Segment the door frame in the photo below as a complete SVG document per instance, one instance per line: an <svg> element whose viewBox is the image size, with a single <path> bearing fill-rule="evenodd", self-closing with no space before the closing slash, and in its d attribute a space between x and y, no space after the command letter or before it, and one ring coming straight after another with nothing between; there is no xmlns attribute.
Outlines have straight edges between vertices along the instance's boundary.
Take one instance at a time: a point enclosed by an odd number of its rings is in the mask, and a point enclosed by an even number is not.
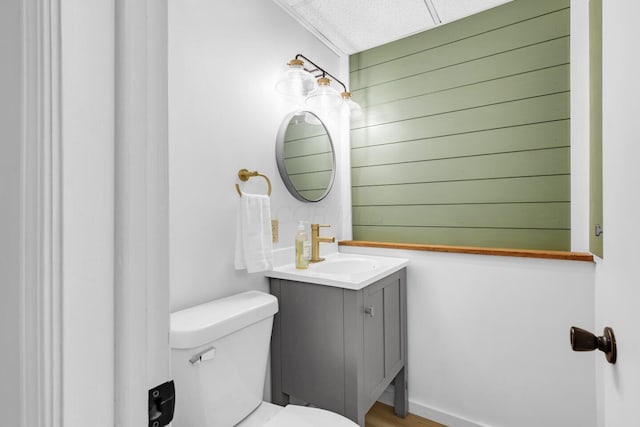
<svg viewBox="0 0 640 427"><path fill-rule="evenodd" d="M115 376L111 384L96 384L114 407L113 422L103 420L104 427L142 425L147 423L147 390L169 378L168 169L167 95L167 1L104 0L114 6L115 45L113 56L115 67L115 123L104 123L114 134L115 159L104 159L115 164L115 197L110 203L115 213L115 240L113 293L115 313L107 314L97 310L96 318L87 320L90 326L114 321L115 344L112 355L96 355L96 361L114 361ZM65 364L64 329L64 300L74 289L65 288L64 261L64 179L62 113L65 87L61 85L63 68L62 11L66 0L23 0L23 62L21 163L21 230L19 324L21 366L20 373L20 420L23 427L71 427L64 421L64 387L67 378L90 374L72 364ZM72 411L87 411L79 401ZM91 414L87 413L73 419L92 419ZM100 426L100 419L92 425Z"/></svg>
<svg viewBox="0 0 640 427"><path fill-rule="evenodd" d="M24 0L23 5L23 60L21 168L21 232L20 320L19 327L21 363L20 420L23 427L62 427L62 239L62 181L60 111L61 96L60 81L61 60L60 51L60 0Z"/></svg>

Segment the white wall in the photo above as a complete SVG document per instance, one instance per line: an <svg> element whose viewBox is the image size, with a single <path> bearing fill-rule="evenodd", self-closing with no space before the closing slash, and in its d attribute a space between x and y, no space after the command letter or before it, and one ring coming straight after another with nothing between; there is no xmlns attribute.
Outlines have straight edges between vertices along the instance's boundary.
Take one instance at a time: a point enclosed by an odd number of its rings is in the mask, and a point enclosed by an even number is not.
<svg viewBox="0 0 640 427"><path fill-rule="evenodd" d="M208 0L169 1L169 94L171 305L172 311L249 289L267 290L267 280L261 275L234 270L233 261L237 204L239 198L234 186L239 168L258 170L270 176L273 187L271 200L272 216L280 220L280 246L292 246L297 219L333 224L326 234L342 238L339 228L342 216L350 213L342 211L339 201L344 191L340 178L329 197L317 204L304 204L291 197L280 179L275 160L275 137L284 115L297 108L293 102L277 94L274 89L276 78L286 62L300 52L339 77L341 59L305 30L271 0L239 0L220 6L219 2ZM253 178L243 186L250 192L265 192L265 185L261 178ZM331 117L328 128L339 144L341 132L339 118Z"/></svg>
<svg viewBox="0 0 640 427"><path fill-rule="evenodd" d="M64 169L62 180L63 192L62 256L63 262L63 415L65 427L114 426L113 386L114 370L114 242L114 4L113 0L61 0L62 44L62 162Z"/></svg>
<svg viewBox="0 0 640 427"><path fill-rule="evenodd" d="M638 221L640 217L640 194L637 187L640 182L640 169L637 164L640 157L640 132L638 128L640 89L640 61L637 44L640 37L640 29L636 19L640 14L640 4L635 0L603 1L603 139L604 255L604 259L598 262L596 270L596 330L600 333L605 326L613 327L618 343L618 361L616 365L607 364L600 355L596 361L599 383L599 426L614 427L625 427L638 425L640 414L640 337L638 330L640 323L640 275L637 246L640 236Z"/></svg>
<svg viewBox="0 0 640 427"><path fill-rule="evenodd" d="M21 201L20 197L21 171L22 105L22 15L21 1L17 0L3 0L0 4L0 57L2 61L0 68L0 242L0 286L2 293L0 300L0 339L1 344L0 359L0 410L3 425L18 426L20 422L20 398L19 310L20 257Z"/></svg>

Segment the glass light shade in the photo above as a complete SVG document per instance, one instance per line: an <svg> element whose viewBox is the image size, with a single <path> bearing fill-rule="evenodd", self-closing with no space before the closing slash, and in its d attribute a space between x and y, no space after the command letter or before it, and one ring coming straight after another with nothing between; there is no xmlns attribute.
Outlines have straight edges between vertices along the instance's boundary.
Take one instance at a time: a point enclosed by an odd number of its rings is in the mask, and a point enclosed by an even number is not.
<svg viewBox="0 0 640 427"><path fill-rule="evenodd" d="M356 119L362 117L362 109L359 104L352 100L351 93L349 92L342 92L341 95L345 106L349 111L351 119Z"/></svg>
<svg viewBox="0 0 640 427"><path fill-rule="evenodd" d="M317 84L314 76L304 69L303 65L304 65L303 61L294 59L287 64L287 69L283 71L275 87L278 92L285 95L294 96L306 96L317 88Z"/></svg>
<svg viewBox="0 0 640 427"><path fill-rule="evenodd" d="M329 109L337 107L342 104L342 98L336 89L330 86L330 80L325 77L318 78L318 88L306 98L306 104L312 107L320 109Z"/></svg>

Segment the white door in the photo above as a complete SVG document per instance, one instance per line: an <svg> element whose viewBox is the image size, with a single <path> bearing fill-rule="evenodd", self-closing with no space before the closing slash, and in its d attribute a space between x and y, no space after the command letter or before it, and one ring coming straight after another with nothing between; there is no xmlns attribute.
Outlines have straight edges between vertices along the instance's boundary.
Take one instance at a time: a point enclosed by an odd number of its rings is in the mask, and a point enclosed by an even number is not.
<svg viewBox="0 0 640 427"><path fill-rule="evenodd" d="M169 351L169 209L168 202L167 47L167 0L149 0L145 1L115 0L115 253L115 425L124 427L147 425L165 425L166 414L172 404L170 393L163 393L151 399L158 404L152 405L156 422L148 422L149 390L170 380Z"/></svg>
<svg viewBox="0 0 640 427"><path fill-rule="evenodd" d="M640 170L638 166L640 158L640 109L637 104L640 97L640 55L637 44L640 39L640 28L636 19L640 14L640 3L636 0L603 1L603 132L604 260L599 261L596 270L596 332L601 333L604 326L610 326L614 329L618 345L618 362L614 365L607 364L603 358L596 358L598 393L598 425L608 427L631 427L640 426L640 278L638 247L640 240Z"/></svg>

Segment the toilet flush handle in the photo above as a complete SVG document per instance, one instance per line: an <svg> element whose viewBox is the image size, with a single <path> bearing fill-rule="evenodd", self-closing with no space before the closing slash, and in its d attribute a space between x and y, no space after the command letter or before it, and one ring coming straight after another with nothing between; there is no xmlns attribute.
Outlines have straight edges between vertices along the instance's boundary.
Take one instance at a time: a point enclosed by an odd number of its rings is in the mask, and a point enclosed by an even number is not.
<svg viewBox="0 0 640 427"><path fill-rule="evenodd" d="M211 346L199 352L193 356L189 359L189 362L194 365L204 361L210 360L214 358L215 358L215 347Z"/></svg>

